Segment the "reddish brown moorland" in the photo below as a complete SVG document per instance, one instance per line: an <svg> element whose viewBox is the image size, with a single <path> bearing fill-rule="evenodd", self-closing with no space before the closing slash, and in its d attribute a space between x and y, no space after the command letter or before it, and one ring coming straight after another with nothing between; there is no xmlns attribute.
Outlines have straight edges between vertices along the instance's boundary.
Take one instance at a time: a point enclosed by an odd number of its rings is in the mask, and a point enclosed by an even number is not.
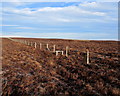
<svg viewBox="0 0 120 96"><path fill-rule="evenodd" d="M53 96L57 96L61 94L71 96L75 95L82 96L116 96L120 94L120 65L118 59L119 56L120 58L120 54L118 54L118 42L116 41L85 41L78 40L46 39L42 39L24 38L20 38L18 39L20 40L26 40L30 42L37 42L37 44L41 43L44 44L42 49L40 50L39 46L36 47L38 48L31 47L33 46L28 46L19 42L15 42L9 39L5 38L3 39L2 40L2 92L2 96L41 96L41 95L45 96L49 95ZM61 56L61 55L57 56L53 53L50 51L45 49L48 42L50 50L54 50L52 48L55 43L57 50L61 50L65 51L66 46L69 46L69 55L67 58L65 55ZM89 48L90 54L90 64L86 64L85 60L85 56L86 48ZM17 39L19 38L14 38L12 39Z"/></svg>

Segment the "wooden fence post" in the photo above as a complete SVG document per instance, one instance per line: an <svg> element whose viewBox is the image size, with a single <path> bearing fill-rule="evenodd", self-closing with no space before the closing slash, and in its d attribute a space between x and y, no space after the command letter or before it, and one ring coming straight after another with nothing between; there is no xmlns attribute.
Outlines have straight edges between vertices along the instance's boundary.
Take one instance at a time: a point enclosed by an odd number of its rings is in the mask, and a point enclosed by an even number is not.
<svg viewBox="0 0 120 96"><path fill-rule="evenodd" d="M29 43L28 41L28 45L29 47Z"/></svg>
<svg viewBox="0 0 120 96"><path fill-rule="evenodd" d="M68 46L66 46L66 55L68 58Z"/></svg>
<svg viewBox="0 0 120 96"><path fill-rule="evenodd" d="M40 43L40 49L42 49L42 43Z"/></svg>
<svg viewBox="0 0 120 96"><path fill-rule="evenodd" d="M35 48L37 48L37 43L35 41Z"/></svg>
<svg viewBox="0 0 120 96"><path fill-rule="evenodd" d="M31 43L29 41L29 46L31 46Z"/></svg>
<svg viewBox="0 0 120 96"><path fill-rule="evenodd" d="M25 46L27 42L26 41L25 39Z"/></svg>
<svg viewBox="0 0 120 96"><path fill-rule="evenodd" d="M31 45L32 47L32 43L31 41Z"/></svg>
<svg viewBox="0 0 120 96"><path fill-rule="evenodd" d="M87 48L87 64L91 63L89 61L89 50Z"/></svg>
<svg viewBox="0 0 120 96"><path fill-rule="evenodd" d="M56 55L57 57L58 53L56 50Z"/></svg>
<svg viewBox="0 0 120 96"><path fill-rule="evenodd" d="M60 54L64 55L64 51L56 51L55 50L56 54L57 57L58 53L62 53Z"/></svg>
<svg viewBox="0 0 120 96"><path fill-rule="evenodd" d="M27 46L27 42L26 40L26 44Z"/></svg>
<svg viewBox="0 0 120 96"><path fill-rule="evenodd" d="M62 55L64 55L64 51L62 51Z"/></svg>
<svg viewBox="0 0 120 96"><path fill-rule="evenodd" d="M49 49L49 45L47 43L46 47L47 45L47 49Z"/></svg>
<svg viewBox="0 0 120 96"><path fill-rule="evenodd" d="M57 51L55 49L55 47L57 46L53 45L53 52Z"/></svg>
<svg viewBox="0 0 120 96"><path fill-rule="evenodd" d="M47 50L49 50L50 52L49 45L50 44L47 44Z"/></svg>

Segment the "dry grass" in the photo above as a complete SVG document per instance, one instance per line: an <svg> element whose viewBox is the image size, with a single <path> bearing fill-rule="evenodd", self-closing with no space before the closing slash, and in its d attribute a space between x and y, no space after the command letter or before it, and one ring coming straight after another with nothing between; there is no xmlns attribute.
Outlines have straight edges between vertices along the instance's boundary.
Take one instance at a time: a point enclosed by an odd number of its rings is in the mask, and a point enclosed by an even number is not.
<svg viewBox="0 0 120 96"><path fill-rule="evenodd" d="M80 42L82 41L62 40L56 40L34 39L30 39L30 38L26 40L39 42L59 45L58 49L59 48L64 50L63 48L67 45L76 50L79 50L79 52L75 51L76 52L71 52L69 53L69 57L63 56L57 56L56 58L55 54L45 50L41 50L38 48L36 49L32 47L26 45L11 41L7 39L3 39L3 48L2 52L3 52L2 58L3 64L2 82L3 86L2 91L3 91L2 96L33 96L48 95L57 96L61 94L71 96L75 94L77 95L86 96L94 95L95 96L115 96L120 94L120 90L119 86L120 84L119 77L120 79L119 68L120 66L116 58L120 55L116 52L118 47L117 42L104 42L90 41L89 43L85 41ZM94 52L95 54L91 53L91 63L92 64L88 65L84 62L84 59L83 52L86 47L89 47L90 51ZM20 39L24 39L26 38L22 38Z"/></svg>

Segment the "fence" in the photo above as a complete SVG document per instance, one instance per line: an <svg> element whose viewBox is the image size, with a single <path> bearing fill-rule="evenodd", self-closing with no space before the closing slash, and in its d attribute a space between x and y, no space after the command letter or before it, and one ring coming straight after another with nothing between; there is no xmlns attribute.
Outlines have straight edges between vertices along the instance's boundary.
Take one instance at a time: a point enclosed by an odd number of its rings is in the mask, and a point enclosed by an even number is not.
<svg viewBox="0 0 120 96"><path fill-rule="evenodd" d="M49 46L48 42L47 44L38 43L36 42L32 42L25 40L15 39L7 38L13 41L22 43L29 46L36 48L43 49L43 45L46 45L46 48L45 49L56 54L57 57L60 52L62 56L63 55L65 54L66 57L70 56L69 55L70 50L69 46L66 46L65 51L64 53L64 50L58 50L56 49L56 45L53 45L53 50L51 51L49 47ZM90 53L88 47L86 50L86 57L85 55L86 63L89 64L90 64Z"/></svg>

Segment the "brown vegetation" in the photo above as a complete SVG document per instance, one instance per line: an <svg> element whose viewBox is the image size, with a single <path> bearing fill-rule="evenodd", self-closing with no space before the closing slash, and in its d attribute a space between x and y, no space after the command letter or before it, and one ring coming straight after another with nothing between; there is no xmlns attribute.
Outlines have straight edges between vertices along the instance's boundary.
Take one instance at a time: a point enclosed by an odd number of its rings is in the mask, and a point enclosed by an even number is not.
<svg viewBox="0 0 120 96"><path fill-rule="evenodd" d="M2 70L3 74L2 79L2 85L3 83L2 92L3 90L2 96L30 96L35 95L33 96L48 95L57 96L61 94L65 95L66 94L69 96L75 95L88 96L101 96L105 95L110 96L115 96L120 94L120 82L119 78L120 78L119 70L120 66L118 61L118 57L120 56L118 53L118 42L112 41L89 41L69 40L65 40L35 39L27 38L29 39L22 38L18 38L28 40L32 42L40 42L45 44L47 43L51 45L50 47L51 51L52 49L53 44L58 45L57 48L60 50L65 50L66 45L70 47L72 49L71 50L68 57L60 55L56 57L55 54L43 49L41 50L37 47L36 49L32 47L16 42L12 41L8 39L3 39L2 60L2 64L3 68ZM91 63L89 65L84 62L84 54L85 50L88 46L89 47L90 53L90 61Z"/></svg>

